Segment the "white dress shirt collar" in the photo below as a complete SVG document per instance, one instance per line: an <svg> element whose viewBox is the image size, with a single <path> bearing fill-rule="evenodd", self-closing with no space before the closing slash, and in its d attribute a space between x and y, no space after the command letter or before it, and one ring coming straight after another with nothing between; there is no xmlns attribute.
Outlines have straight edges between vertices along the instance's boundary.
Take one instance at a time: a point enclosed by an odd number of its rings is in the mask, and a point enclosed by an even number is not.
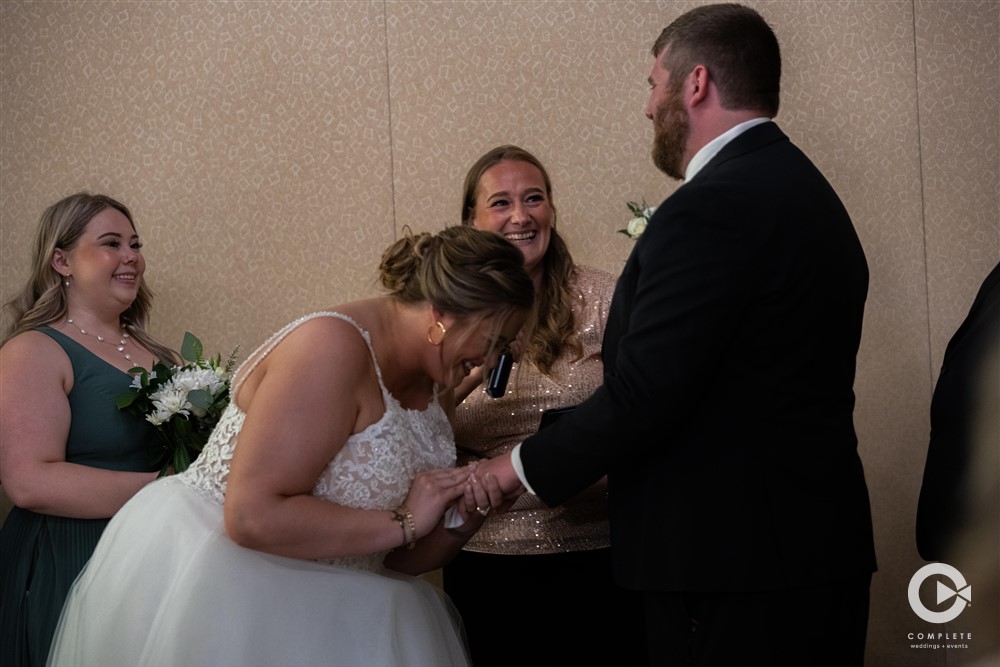
<svg viewBox="0 0 1000 667"><path fill-rule="evenodd" d="M762 117L749 120L734 126L705 145L693 157L685 170L685 182L689 182L725 145L750 128L772 120L771 118Z"/></svg>

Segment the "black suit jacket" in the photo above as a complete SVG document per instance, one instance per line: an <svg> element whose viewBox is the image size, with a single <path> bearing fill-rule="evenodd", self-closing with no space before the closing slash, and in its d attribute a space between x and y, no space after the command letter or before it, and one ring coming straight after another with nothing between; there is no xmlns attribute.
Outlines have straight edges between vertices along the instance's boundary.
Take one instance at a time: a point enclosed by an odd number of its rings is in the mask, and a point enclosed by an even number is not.
<svg viewBox="0 0 1000 667"><path fill-rule="evenodd" d="M630 588L669 591L755 591L821 584L875 570L870 506L853 423L855 363L868 284L868 267L850 217L826 179L772 122L751 128L725 146L695 177L662 203L628 259L613 297L603 347L605 382L576 412L524 442L520 456L528 482L547 504L559 504L608 472L613 556L617 581Z"/></svg>

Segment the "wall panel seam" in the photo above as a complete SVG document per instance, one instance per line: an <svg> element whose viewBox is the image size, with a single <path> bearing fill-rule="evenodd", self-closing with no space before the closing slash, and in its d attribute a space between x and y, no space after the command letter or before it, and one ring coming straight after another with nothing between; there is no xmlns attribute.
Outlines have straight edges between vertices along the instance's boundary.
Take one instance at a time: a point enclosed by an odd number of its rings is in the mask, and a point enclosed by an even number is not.
<svg viewBox="0 0 1000 667"><path fill-rule="evenodd" d="M924 173L923 138L920 109L921 103L921 93L919 77L920 57L918 45L918 29L916 17L917 11L917 0L911 0L912 39L914 68L913 72L916 128L917 142L917 160L918 178L920 189L920 215L924 268L925 303L927 343L926 350L926 369L929 385L933 389L934 376L932 347L931 306L930 298L928 244L927 233L925 179Z"/></svg>
<svg viewBox="0 0 1000 667"><path fill-rule="evenodd" d="M393 241L397 240L399 236L396 217L396 186L394 166L395 162L395 154L393 136L392 94L389 39L389 27L387 7L388 0L382 0L385 62L386 100L389 152L390 205L393 234Z"/></svg>

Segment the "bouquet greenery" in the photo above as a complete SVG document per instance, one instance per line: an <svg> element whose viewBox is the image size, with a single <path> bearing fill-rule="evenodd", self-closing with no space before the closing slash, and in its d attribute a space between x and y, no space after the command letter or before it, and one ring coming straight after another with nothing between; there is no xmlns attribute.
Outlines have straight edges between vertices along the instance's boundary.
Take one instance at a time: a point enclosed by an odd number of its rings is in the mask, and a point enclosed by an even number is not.
<svg viewBox="0 0 1000 667"><path fill-rule="evenodd" d="M129 391L118 396L115 403L120 410L127 410L153 424L163 441L163 453L157 458L161 477L172 468L175 473L184 472L197 457L230 400L230 382L238 347L233 350L223 365L220 354L205 360L201 340L186 331L180 351L183 359L191 363L180 366L169 366L158 362L150 372L137 366L129 371L136 374Z"/></svg>

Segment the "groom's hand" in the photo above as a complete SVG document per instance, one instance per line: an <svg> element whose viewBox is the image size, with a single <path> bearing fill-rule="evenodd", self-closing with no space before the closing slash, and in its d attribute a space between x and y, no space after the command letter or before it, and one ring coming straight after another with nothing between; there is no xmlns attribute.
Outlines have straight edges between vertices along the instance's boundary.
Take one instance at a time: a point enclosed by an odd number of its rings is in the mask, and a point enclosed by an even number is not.
<svg viewBox="0 0 1000 667"><path fill-rule="evenodd" d="M480 461L475 472L476 477L483 480L487 474L494 476L506 499L512 498L521 494L525 490L511 463L511 454L507 453L487 460Z"/></svg>

